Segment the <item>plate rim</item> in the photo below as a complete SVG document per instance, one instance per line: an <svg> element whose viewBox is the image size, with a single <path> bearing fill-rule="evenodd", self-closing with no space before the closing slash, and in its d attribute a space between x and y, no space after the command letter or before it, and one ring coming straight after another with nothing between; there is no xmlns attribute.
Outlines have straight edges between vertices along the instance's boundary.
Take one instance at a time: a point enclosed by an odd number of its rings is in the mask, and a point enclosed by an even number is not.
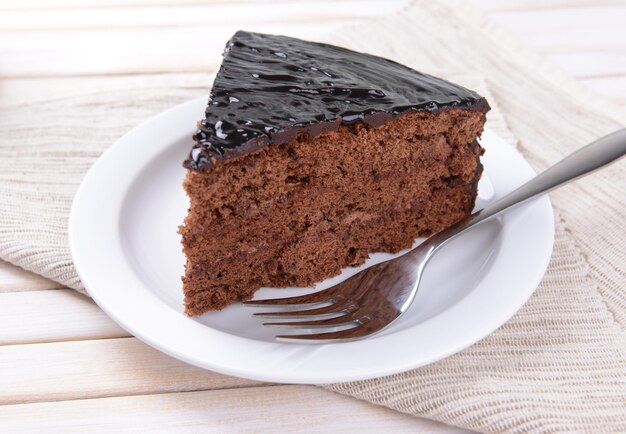
<svg viewBox="0 0 626 434"><path fill-rule="evenodd" d="M511 318L526 302L533 294L544 275L551 257L554 241L554 220L552 207L547 195L537 200L532 204L540 204L549 220L547 236L549 248L544 250L539 272L524 285L529 288L520 299L505 312L501 312L497 320L480 333L474 333L471 338L455 345L448 346L448 350L439 352L436 357L423 360L417 364L408 361L404 363L398 362L388 367L337 375L328 374L303 376L296 371L267 373L262 370L237 367L220 363L195 355L187 350L171 344L171 329L166 333L168 341L164 344L164 337L155 335L153 330L146 330L120 312L120 306L111 304L111 300L107 298L106 289L98 288L102 283L94 282L93 267L85 265L84 244L80 237L84 222L80 222L84 216L84 209L89 190L95 188L101 171L117 153L123 152L127 142L132 141L134 136L172 116L179 115L206 102L206 97L199 97L168 109L140 123L113 143L88 170L76 192L71 208L68 229L70 251L75 268L85 288L97 304L118 324L133 335L156 349L193 365L225 374L263 381L300 384L315 384L361 380L383 376L404 371L432 363L467 348L490 334ZM262 342L211 328L185 317L187 330L197 333L199 328L203 329L202 335L207 334L205 328L211 330L210 336L216 341L211 343L215 346L224 340L243 345L249 345L253 342L263 345L271 346L275 345L297 347L299 345ZM530 172L535 173L528 163L519 152L491 130L487 129L482 137L491 136L496 138L520 159L520 164L525 165ZM154 294L148 294L160 302L150 304L155 310L151 315L163 314L167 318L171 318L172 310ZM385 338L394 346L411 328L390 335ZM381 337L373 337L369 339L348 343L336 343L329 346L357 345L360 349L364 342L371 342ZM164 139L161 147L153 147L153 158L173 144ZM114 183L114 187L123 187L123 181L129 178L123 176ZM121 207L125 199L124 195L117 199ZM429 319L416 326L422 326L433 319ZM130 179L136 178L142 166ZM142 319L143 312L135 312ZM132 184L127 184L126 193L130 188ZM146 158L144 167L151 159ZM328 344L318 348L328 348Z"/></svg>

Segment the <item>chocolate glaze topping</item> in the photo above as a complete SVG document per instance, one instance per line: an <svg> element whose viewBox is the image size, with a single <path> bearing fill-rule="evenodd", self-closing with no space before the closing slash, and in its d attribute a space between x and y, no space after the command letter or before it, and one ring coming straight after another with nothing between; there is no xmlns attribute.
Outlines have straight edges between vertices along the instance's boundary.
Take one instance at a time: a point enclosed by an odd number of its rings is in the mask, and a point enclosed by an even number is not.
<svg viewBox="0 0 626 434"><path fill-rule="evenodd" d="M462 107L484 112L490 110L486 100L471 90L414 70L387 59L326 44L304 41L288 37L238 31L226 45L223 61L213 85L204 119L193 137L196 142L184 164L187 169L203 170L215 167L222 161L251 151L271 143L279 144L288 142L298 134L305 133L313 137L325 131L336 130L340 124L363 122L375 127L408 110L436 112L453 107Z"/></svg>

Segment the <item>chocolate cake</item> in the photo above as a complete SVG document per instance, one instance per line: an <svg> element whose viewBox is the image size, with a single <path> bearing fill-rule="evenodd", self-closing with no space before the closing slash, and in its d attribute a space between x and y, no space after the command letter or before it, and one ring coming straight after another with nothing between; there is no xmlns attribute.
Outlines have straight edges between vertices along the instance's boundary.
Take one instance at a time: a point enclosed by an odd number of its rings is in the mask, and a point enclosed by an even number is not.
<svg viewBox="0 0 626 434"><path fill-rule="evenodd" d="M468 215L473 207L482 170L479 158L483 151L476 139L481 134L489 106L483 97L470 90L379 57L328 45L285 37L238 31L227 44L222 64L213 85L205 115L194 136L195 143L184 165L188 170L184 184L191 206L180 231L187 262L183 280L186 314L197 315L251 298L259 287L308 286L339 273L343 267L361 265L371 252L396 252L412 245L416 238L438 232Z"/></svg>

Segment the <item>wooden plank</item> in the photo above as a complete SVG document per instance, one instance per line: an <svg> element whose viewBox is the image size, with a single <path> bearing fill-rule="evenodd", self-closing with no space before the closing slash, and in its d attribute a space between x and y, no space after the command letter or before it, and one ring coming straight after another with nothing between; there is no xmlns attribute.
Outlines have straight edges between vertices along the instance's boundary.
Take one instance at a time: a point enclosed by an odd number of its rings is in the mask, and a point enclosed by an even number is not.
<svg viewBox="0 0 626 434"><path fill-rule="evenodd" d="M594 5L585 7L544 10L534 10L490 13L489 17L503 28L510 31L530 47L545 55L551 61L572 75L579 78L626 74L626 42L624 26L626 19L626 4L600 7Z"/></svg>
<svg viewBox="0 0 626 434"><path fill-rule="evenodd" d="M153 98L169 99L180 94L179 101L207 94L214 77L208 73L174 73L170 74L157 74L81 77L70 77L11 79L0 81L0 90L3 96L0 100L0 132L28 120L28 113L38 107L46 111L47 115L55 115L51 111L65 107L64 113L55 118L54 122L61 120L63 116L71 119L71 123L82 119L81 112L89 111L83 119L96 119L124 103L124 117L108 116L100 121L112 118L111 125L125 119L129 109L127 101L134 101L142 95L151 93ZM148 114L155 111L152 107L148 106L141 110ZM140 100L131 109L141 111ZM120 100L121 96L127 98L125 101Z"/></svg>
<svg viewBox="0 0 626 434"><path fill-rule="evenodd" d="M227 1L230 3L251 3L259 0L183 0L179 1L173 0L55 0L54 2L47 0L3 0L0 4L0 10L51 10L71 8L76 9L81 8L92 9L133 7L166 6L177 6L207 4L218 4Z"/></svg>
<svg viewBox="0 0 626 434"><path fill-rule="evenodd" d="M48 432L79 433L108 433L118 431L142 433L233 433L237 432L256 433L326 433L330 432L383 433L461 434L469 431L414 417L309 386L276 386L226 390L164 394L5 406L0 408L0 419L6 432L17 433Z"/></svg>
<svg viewBox="0 0 626 434"><path fill-rule="evenodd" d="M304 3L308 0L179 0L181 1L174 0L54 0L54 2L47 0L3 0L0 4L0 11L21 10L32 10L39 11L43 10L72 9L94 9L147 7L162 6L175 7L201 5L210 5L215 6L226 3L231 4L257 4L261 3L265 4L269 7L297 1ZM345 2L354 2L354 0L317 0L316 4L330 2L336 3Z"/></svg>
<svg viewBox="0 0 626 434"><path fill-rule="evenodd" d="M488 17L507 30L515 34L531 47L535 48L542 53L579 53L592 51L597 52L620 54L626 53L626 40L624 36L624 22L626 18L626 5L606 7L585 7L569 9L538 10L490 13Z"/></svg>
<svg viewBox="0 0 626 434"><path fill-rule="evenodd" d="M624 3L607 6L602 6L590 1L586 6L581 5L575 8L553 8L545 10L529 10L509 12L490 12L489 17L515 32L527 30L544 31L564 29L579 29L583 34L579 36L593 36L584 34L584 30L589 28L598 29L605 27L623 27L623 18L626 8Z"/></svg>
<svg viewBox="0 0 626 434"><path fill-rule="evenodd" d="M17 11L0 15L0 54L5 61L0 66L0 76L11 77L112 74L131 74L165 72L216 72L224 42L240 27L255 31L275 32L280 24L280 33L306 38L315 38L373 14L378 3L366 2L357 7L350 0L338 4L326 2L320 4L292 3L281 5L275 13L267 14L267 4L221 4L209 6L163 7L108 9L101 11L68 9L39 12ZM585 7L580 8L492 13L490 17L540 51L562 56L552 58L575 76L605 75L602 69L608 67L611 74L622 71L626 41L623 37L622 23L626 20L625 6ZM407 0L395 0L385 12L392 12L405 5ZM223 17L217 22L212 18L216 15ZM202 50L198 49L198 41L202 41Z"/></svg>
<svg viewBox="0 0 626 434"><path fill-rule="evenodd" d="M61 285L8 263L0 260L0 294L8 292L27 291L41 290L57 288L61 287Z"/></svg>
<svg viewBox="0 0 626 434"><path fill-rule="evenodd" d="M134 338L123 338L36 344L0 346L0 405L7 404L130 395L243 387L262 384L254 381L226 376L194 367L163 354Z"/></svg>
<svg viewBox="0 0 626 434"><path fill-rule="evenodd" d="M108 7L98 10L80 8L15 10L4 11L0 16L0 29L5 31L52 30L60 30L81 29L88 32L97 29L110 30L123 27L140 28L155 27L168 28L233 24L244 26L259 23L269 23L282 24L290 20L319 24L323 22L344 21L369 18L380 12L380 4L375 0L352 0L333 2L327 0L319 2L282 2L278 8L276 4L267 2L239 3L224 2L220 3L176 6L170 5L161 6L155 5L139 7L125 6L121 8ZM409 2L407 0L392 0L386 3L386 12L391 12Z"/></svg>
<svg viewBox="0 0 626 434"><path fill-rule="evenodd" d="M509 0L505 1L499 0L470 0L475 4L487 12L512 11L525 11L529 10L548 11L554 9L584 8L591 6L602 6L623 5L623 0L552 0L548 1L544 0Z"/></svg>
<svg viewBox="0 0 626 434"><path fill-rule="evenodd" d="M277 6L260 3L248 4L226 3L207 6L159 7L92 10L70 9L35 11L8 11L0 14L0 77L25 77L67 75L131 74L162 72L215 72L225 43L236 30L242 29L311 38L332 32L347 24L354 23L379 13L379 4L372 0L357 2L353 0L337 3L325 1L319 3L289 2ZM407 4L409 0L395 0L385 7L385 12L390 13Z"/></svg>
<svg viewBox="0 0 626 434"><path fill-rule="evenodd" d="M0 57L3 61L0 65L0 78L67 76L196 72L214 73L219 66L225 42L243 25L234 24L208 25L204 27L186 27L164 30L159 28L133 29L126 28L109 30L101 29L86 31L80 29L64 31L38 31L20 32L0 31ZM347 23L343 21L315 24L300 17L281 25L279 33L302 38L312 39L316 36L331 32ZM276 34L277 23L265 23L259 22L245 27L249 30Z"/></svg>
<svg viewBox="0 0 626 434"><path fill-rule="evenodd" d="M472 0L475 4L487 12L488 17L505 30L509 31L526 44L575 77L584 78L614 76L626 73L626 41L623 24L626 20L626 5L623 1L613 2L609 1L597 2L583 1L563 2L559 1L545 2L530 0L522 0L510 2L493 2L489 0Z"/></svg>
<svg viewBox="0 0 626 434"><path fill-rule="evenodd" d="M115 323L89 298L69 289L22 292L0 294L0 345L8 345L76 340L127 337L130 335Z"/></svg>
<svg viewBox="0 0 626 434"><path fill-rule="evenodd" d="M185 0L178 1L174 0L56 0L52 2L48 0L4 0L0 5L0 11L17 10L43 10L73 8L95 8L99 9L108 8L167 6L199 5L228 3L247 4L260 2L271 5L282 4L288 2L294 2L294 0ZM623 0L512 0L503 1L499 0L471 0L486 11L509 11L532 10L545 10L593 6L616 5L623 4ZM338 3L344 1L354 1L352 0L317 0L316 4L327 2Z"/></svg>

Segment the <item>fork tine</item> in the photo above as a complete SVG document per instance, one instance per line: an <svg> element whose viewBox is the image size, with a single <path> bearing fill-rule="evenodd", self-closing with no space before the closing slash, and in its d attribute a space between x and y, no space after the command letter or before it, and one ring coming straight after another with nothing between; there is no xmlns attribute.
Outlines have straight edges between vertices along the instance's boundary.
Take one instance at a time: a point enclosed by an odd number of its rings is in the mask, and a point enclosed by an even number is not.
<svg viewBox="0 0 626 434"><path fill-rule="evenodd" d="M366 274L364 272L360 272L332 287L313 293L305 295L293 297L273 299L252 300L242 303L247 306L258 307L272 306L291 307L305 307L308 305L309 308L326 306L332 303L345 302L347 299L344 293L347 288L351 289L351 294L350 298L355 299L359 297L362 293L366 291L366 287L361 287L360 282ZM316 305L321 304L321 306Z"/></svg>
<svg viewBox="0 0 626 434"><path fill-rule="evenodd" d="M360 336L359 332L362 326L359 323L357 326L333 332L317 333L313 334L291 335L282 335L276 336L276 340L284 342L290 342L309 343L313 344L320 343L326 343L330 341L352 340Z"/></svg>
<svg viewBox="0 0 626 434"><path fill-rule="evenodd" d="M327 305L333 302L332 296L335 291L334 287L328 289L305 295L292 297L271 299L251 300L243 302L244 306L261 307L272 307L276 306L295 307L301 306L304 307L308 306L313 307L323 307L318 305Z"/></svg>
<svg viewBox="0 0 626 434"><path fill-rule="evenodd" d="M255 313L254 316L266 319L286 319L284 320L293 319L322 320L335 318L338 317L343 316L348 313L347 311L342 309L337 311L325 313L309 314L307 310L301 311L295 311L273 312L268 314L260 313Z"/></svg>
<svg viewBox="0 0 626 434"><path fill-rule="evenodd" d="M351 315L342 315L334 318L317 320L312 320L289 322L273 322L263 323L264 326L275 327L285 327L293 329L322 328L330 328L348 326L353 326L351 328L358 326L362 323Z"/></svg>
<svg viewBox="0 0 626 434"><path fill-rule="evenodd" d="M289 310L266 312L257 312L252 315L264 318L277 319L287 319L307 317L318 319L326 319L340 315L345 315L355 310L357 306L347 304L344 300L337 303L333 303L319 308L300 310Z"/></svg>

